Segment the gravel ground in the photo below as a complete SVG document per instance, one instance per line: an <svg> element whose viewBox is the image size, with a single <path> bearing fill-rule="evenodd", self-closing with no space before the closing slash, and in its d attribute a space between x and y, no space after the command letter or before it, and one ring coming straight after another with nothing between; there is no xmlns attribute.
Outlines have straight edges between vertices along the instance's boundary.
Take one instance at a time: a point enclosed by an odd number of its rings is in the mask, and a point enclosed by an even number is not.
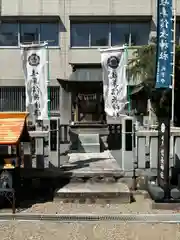
<svg viewBox="0 0 180 240"><path fill-rule="evenodd" d="M10 222L0 222L0 239L3 240L58 240L60 239L65 240L115 240L145 240L143 239L150 240L152 239L157 240L180 240L180 224L166 224L130 223L126 222L122 223L115 222L89 223L65 223L31 222L20 222L12 221ZM151 210L151 201L141 196L136 196L136 202L129 204L108 204L104 205L100 204L88 204L64 203L59 201L35 204L30 208L22 212L37 213L87 213L95 213L100 214L107 213L111 214L116 213L171 213L174 211L168 210Z"/></svg>
<svg viewBox="0 0 180 240"><path fill-rule="evenodd" d="M12 222L0 224L0 240L60 240L58 239L67 240L120 240L118 239L125 240L163 240L180 240L180 225L162 224L135 224L121 223L123 224L115 223L101 223L97 224L87 223L82 224L78 223L44 223L40 224L34 223L26 223Z"/></svg>
<svg viewBox="0 0 180 240"><path fill-rule="evenodd" d="M50 202L34 204L33 206L27 209L22 211L22 212L31 213L47 213L52 214L61 213L65 214L72 213L87 213L104 214L104 213L108 214L129 213L172 213L176 211L168 210L153 210L151 207L151 200L149 199L144 199L144 197L140 195L136 197L136 202L129 204L91 204L85 203L87 204L71 203L64 203L61 201L56 200L55 202Z"/></svg>

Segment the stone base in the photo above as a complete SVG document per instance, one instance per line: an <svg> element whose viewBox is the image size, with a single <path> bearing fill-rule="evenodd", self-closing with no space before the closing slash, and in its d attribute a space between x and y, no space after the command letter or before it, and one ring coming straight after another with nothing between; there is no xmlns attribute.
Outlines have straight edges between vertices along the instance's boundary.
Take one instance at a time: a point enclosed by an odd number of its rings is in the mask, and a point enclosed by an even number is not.
<svg viewBox="0 0 180 240"><path fill-rule="evenodd" d="M66 202L68 201L73 202L71 201L75 202L77 201L81 203L93 202L97 203L101 203L109 201L112 203L112 202L121 203L130 203L131 199L131 193L129 189L126 184L120 183L70 183L68 184L62 188L57 190L54 198L56 201L63 200Z"/></svg>

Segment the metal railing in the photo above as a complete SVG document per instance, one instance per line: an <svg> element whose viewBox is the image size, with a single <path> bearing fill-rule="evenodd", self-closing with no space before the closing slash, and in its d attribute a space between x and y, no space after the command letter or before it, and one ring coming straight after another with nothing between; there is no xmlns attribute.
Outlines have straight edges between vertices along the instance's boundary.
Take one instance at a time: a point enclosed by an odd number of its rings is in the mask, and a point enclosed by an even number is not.
<svg viewBox="0 0 180 240"><path fill-rule="evenodd" d="M4 87L0 87L0 111L2 112L9 111L17 111L21 112L25 111L26 108L25 105L26 98L25 93L25 87L21 86L16 86L10 87L2 86ZM51 102L50 103L50 108L52 112L58 112L60 108L60 88L57 86L53 86L51 87L50 88L50 98Z"/></svg>

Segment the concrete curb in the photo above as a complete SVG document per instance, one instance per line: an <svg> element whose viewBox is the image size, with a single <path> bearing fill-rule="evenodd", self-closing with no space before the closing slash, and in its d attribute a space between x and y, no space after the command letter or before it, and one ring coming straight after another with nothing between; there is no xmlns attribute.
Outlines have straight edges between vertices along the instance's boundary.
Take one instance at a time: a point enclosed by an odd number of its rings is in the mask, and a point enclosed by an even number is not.
<svg viewBox="0 0 180 240"><path fill-rule="evenodd" d="M159 203L152 201L151 205L152 209L157 210L173 210L178 213L179 211L180 213L180 200L178 201L171 202L165 203L167 202L161 203Z"/></svg>

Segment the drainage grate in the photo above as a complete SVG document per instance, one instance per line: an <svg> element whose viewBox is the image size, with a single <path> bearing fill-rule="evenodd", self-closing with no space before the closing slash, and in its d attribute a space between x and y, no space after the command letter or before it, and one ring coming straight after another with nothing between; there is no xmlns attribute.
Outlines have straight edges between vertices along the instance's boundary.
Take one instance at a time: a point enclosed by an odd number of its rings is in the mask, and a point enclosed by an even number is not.
<svg viewBox="0 0 180 240"><path fill-rule="evenodd" d="M19 221L41 221L62 222L93 222L106 221L127 222L131 222L152 223L180 223L180 214L130 214L108 215L103 215L91 214L87 215L67 214L69 215L63 214L60 215L56 214L55 215L45 214L0 214L0 221L10 221L14 220Z"/></svg>

